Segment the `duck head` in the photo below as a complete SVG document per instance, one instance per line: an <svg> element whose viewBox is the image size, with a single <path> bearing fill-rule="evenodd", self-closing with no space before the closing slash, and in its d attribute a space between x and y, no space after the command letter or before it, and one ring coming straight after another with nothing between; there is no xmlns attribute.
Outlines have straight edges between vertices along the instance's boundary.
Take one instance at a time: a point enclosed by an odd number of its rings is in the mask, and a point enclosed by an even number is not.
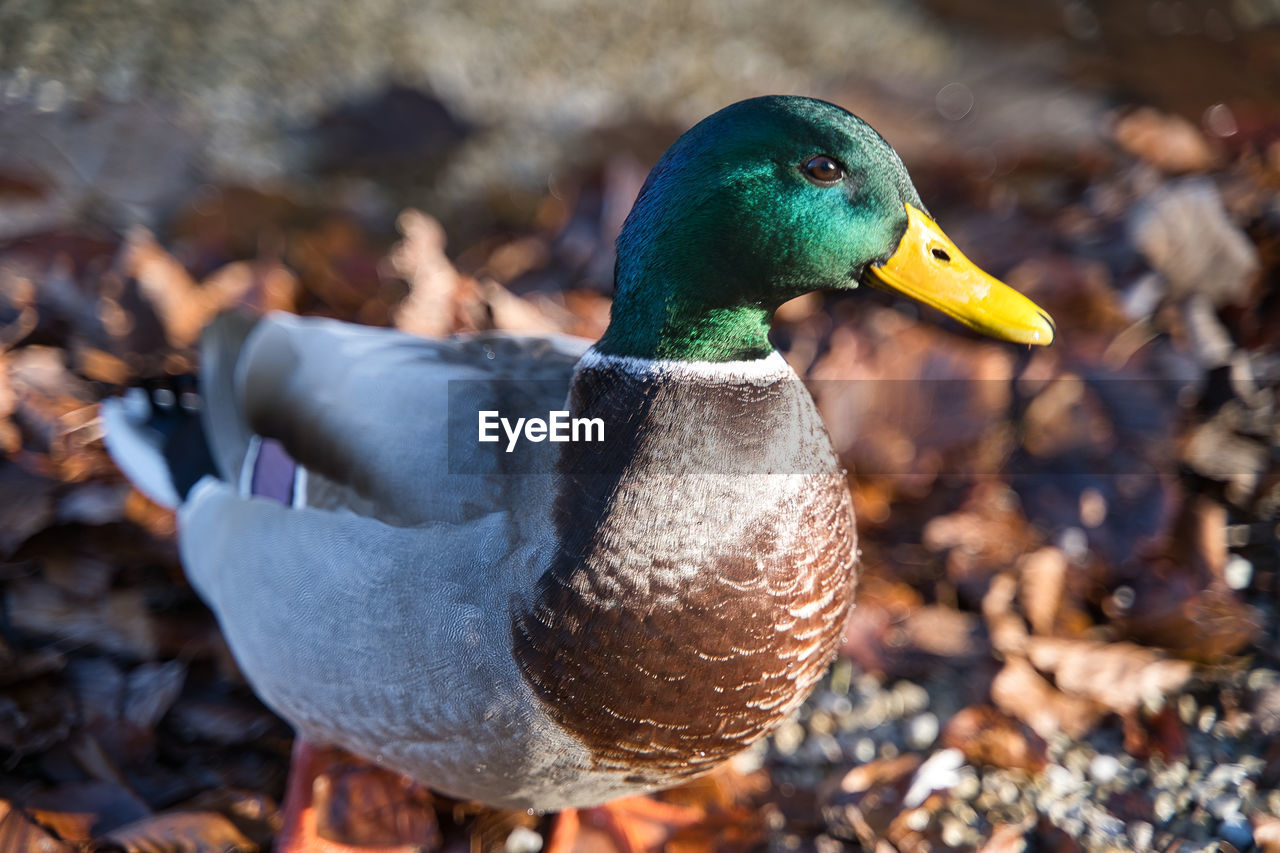
<svg viewBox="0 0 1280 853"><path fill-rule="evenodd" d="M612 322L597 348L606 353L647 358L718 361L760 358L773 351L767 336L773 312L782 302L815 289L848 290L864 283L904 293L989 336L1026 344L1049 344L1054 335L1050 317L1028 299L970 263L928 215L896 151L860 118L830 103L802 97L770 96L738 102L701 121L677 140L651 171L619 236Z"/></svg>

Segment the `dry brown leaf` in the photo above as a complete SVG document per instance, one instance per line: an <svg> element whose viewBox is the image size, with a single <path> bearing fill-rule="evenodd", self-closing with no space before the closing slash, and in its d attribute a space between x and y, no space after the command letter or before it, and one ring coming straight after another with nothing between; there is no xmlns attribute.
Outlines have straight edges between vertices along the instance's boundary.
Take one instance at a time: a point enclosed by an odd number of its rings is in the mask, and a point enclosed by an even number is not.
<svg viewBox="0 0 1280 853"><path fill-rule="evenodd" d="M271 730L277 721L259 707L247 707L224 701L208 701L193 699L182 699L173 708L171 718L172 724L189 737L223 745L247 743L261 737Z"/></svg>
<svg viewBox="0 0 1280 853"><path fill-rule="evenodd" d="M969 657L989 651L980 635L979 620L972 614L949 607L930 605L913 609L903 624L907 646L924 653L953 658L960 657Z"/></svg>
<svg viewBox="0 0 1280 853"><path fill-rule="evenodd" d="M55 506L54 495L55 483L42 477L38 477L4 460L0 460L0 559L9 556L27 539L47 526L53 519Z"/></svg>
<svg viewBox="0 0 1280 853"><path fill-rule="evenodd" d="M1134 713L1147 704L1160 704L1166 696L1183 686L1193 674L1192 665L1185 661L1168 659L1158 651L1128 643L1104 643L1087 640L1040 637L1030 637L1025 652L1032 665L1042 672L1051 674L1057 687L1067 693L1090 699L1121 715Z"/></svg>
<svg viewBox="0 0 1280 853"><path fill-rule="evenodd" d="M921 755L905 754L891 759L879 759L852 769L842 775L829 779L819 796L820 810L828 827L844 837L857 839L865 847L872 848L885 840L895 817L902 812L904 798L914 775L922 763Z"/></svg>
<svg viewBox="0 0 1280 853"><path fill-rule="evenodd" d="M1021 654L1029 637L1026 624L1013 608L1018 586L1017 579L1011 574L1003 573L993 577L982 602L982 611L993 647L1003 654Z"/></svg>
<svg viewBox="0 0 1280 853"><path fill-rule="evenodd" d="M265 313L275 310L296 312L300 284L295 274L276 260L265 260L233 262L219 268L200 283L200 292L206 301L202 309L211 319L218 313L236 306L246 306L256 313Z"/></svg>
<svg viewBox="0 0 1280 853"><path fill-rule="evenodd" d="M1132 586L1134 594L1132 605L1113 618L1113 625L1125 636L1146 645L1158 646L1190 659L1212 663L1219 662L1243 651L1258 637L1263 627L1263 616L1258 610L1240 601L1231 590L1218 587L1200 589L1200 582L1177 571L1155 574Z"/></svg>
<svg viewBox="0 0 1280 853"><path fill-rule="evenodd" d="M61 419L93 404L96 396L90 386L69 372L66 367L66 354L63 350L51 347L29 346L7 356L8 380L16 399L14 418L41 449L49 448L68 427Z"/></svg>
<svg viewBox="0 0 1280 853"><path fill-rule="evenodd" d="M427 788L399 774L359 761L339 760L326 768L314 781L314 805L317 817L316 831L320 837L347 845L366 846L407 847L418 846L434 849L438 847L441 837L434 810L435 799Z"/></svg>
<svg viewBox="0 0 1280 853"><path fill-rule="evenodd" d="M1246 295L1260 264L1257 250L1225 209L1220 192L1210 180L1199 178L1168 183L1134 206L1130 214L1130 228L1134 242L1168 287L1170 297L1179 302L1197 296L1205 299L1212 308L1237 303Z"/></svg>
<svg viewBox="0 0 1280 853"><path fill-rule="evenodd" d="M1124 150L1168 172L1184 172L1207 171L1217 164L1217 155L1207 138L1189 121L1179 116L1161 112L1151 107L1142 107L1118 118L1113 126L1113 137Z"/></svg>
<svg viewBox="0 0 1280 853"><path fill-rule="evenodd" d="M60 651L50 648L16 651L0 638L0 687L6 687L43 675L62 670L66 664L66 658Z"/></svg>
<svg viewBox="0 0 1280 853"><path fill-rule="evenodd" d="M1024 853L1028 846L1026 840L1028 832L1034 824L1030 819L1021 824L998 824L994 826L990 837L983 846L979 849L978 853Z"/></svg>
<svg viewBox="0 0 1280 853"><path fill-rule="evenodd" d="M171 660L161 663L144 663L133 669L127 676L122 714L124 720L141 729L153 729L169 710L180 694L186 678L186 666L179 660Z"/></svg>
<svg viewBox="0 0 1280 853"><path fill-rule="evenodd" d="M227 853L256 850L256 846L248 839L223 815L212 812L168 812L139 820L108 833L102 840L118 846L128 853Z"/></svg>
<svg viewBox="0 0 1280 853"><path fill-rule="evenodd" d="M75 709L68 692L42 679L9 687L0 693L0 747L18 754L38 753L67 739L76 720Z"/></svg>
<svg viewBox="0 0 1280 853"><path fill-rule="evenodd" d="M1057 547L1046 547L1027 555L1019 565L1019 578L1018 591L1023 610L1035 634L1052 635L1063 599L1069 565L1065 554Z"/></svg>
<svg viewBox="0 0 1280 853"><path fill-rule="evenodd" d="M115 385L125 385L132 377L132 368L120 358L103 350L88 346L75 349L76 358L79 371L89 379Z"/></svg>
<svg viewBox="0 0 1280 853"><path fill-rule="evenodd" d="M1060 731L1076 739L1085 736L1105 714L1105 708L1088 698L1065 694L1040 675L1033 666L1021 657L1010 657L992 682L991 697L997 707L1024 722L1040 736L1047 739Z"/></svg>
<svg viewBox="0 0 1280 853"><path fill-rule="evenodd" d="M989 765L1037 772L1046 765L1046 744L1036 733L1015 719L989 706L970 706L959 711L948 720L941 737L941 746L958 749L964 753L967 763L975 765Z"/></svg>
<svg viewBox="0 0 1280 853"><path fill-rule="evenodd" d="M994 471L1011 443L1010 434L1001 427L1008 406L1012 365L1008 353L983 345L958 345L936 329L913 323L894 311L870 311L866 323L873 329L862 335L851 324L838 327L831 333L826 351L810 369L807 379L839 454L860 478L886 478L897 492L919 497L927 493L940 474L966 474Z"/></svg>
<svg viewBox="0 0 1280 853"><path fill-rule="evenodd" d="M563 294L564 306L574 319L565 330L569 334L594 340L602 336L610 321L612 301L609 297L590 290L573 290Z"/></svg>
<svg viewBox="0 0 1280 853"><path fill-rule="evenodd" d="M150 815L150 810L136 795L115 784L94 781L70 783L32 795L23 804L35 820L54 831L64 840L76 842L89 842L94 837Z"/></svg>
<svg viewBox="0 0 1280 853"><path fill-rule="evenodd" d="M65 413L54 423L50 438L49 459L57 468L59 477L66 482L83 482L91 477L114 473L118 470L107 454L103 441L104 432L97 405L87 405Z"/></svg>
<svg viewBox="0 0 1280 853"><path fill-rule="evenodd" d="M1252 815L1254 841L1260 853L1280 853L1280 817L1259 812Z"/></svg>
<svg viewBox="0 0 1280 853"><path fill-rule="evenodd" d="M410 284L410 293L395 313L395 326L405 332L430 337L443 337L455 331L455 317L454 302L459 288L460 276L444 252L446 241L445 231L437 220L417 210L405 209L396 221L403 238L392 250L390 261L395 273Z"/></svg>
<svg viewBox="0 0 1280 853"><path fill-rule="evenodd" d="M153 502L136 489L131 489L125 500L124 511L127 520L142 527L158 539L171 539L176 532L176 517L174 511Z"/></svg>
<svg viewBox="0 0 1280 853"><path fill-rule="evenodd" d="M142 591L138 589L119 590L97 601L89 602L69 599L62 591L50 584L38 581L27 581L10 585L7 596L9 615L15 628L40 636L53 637L145 660L155 657L156 645L151 617Z"/></svg>
<svg viewBox="0 0 1280 853"><path fill-rule="evenodd" d="M219 313L242 302L258 282L254 266L244 262L231 264L214 273L202 284L197 284L181 263L164 249L146 229L138 227L130 231L121 252L120 267L124 274L136 280L140 291L159 317L170 345L179 349L195 345L203 328ZM280 268L271 266L267 276L276 298L282 300L282 307L288 307L293 299L283 293L291 288L281 277Z"/></svg>
<svg viewBox="0 0 1280 853"><path fill-rule="evenodd" d="M563 332L575 319L568 312L545 297L526 299L511 292L495 281L486 280L480 283L482 298L488 307L494 328L525 333L542 334Z"/></svg>
<svg viewBox="0 0 1280 853"><path fill-rule="evenodd" d="M125 275L136 279L139 289L155 311L165 329L167 339L172 346L185 347L193 344L208 319L200 307L201 301L196 283L181 263L161 247L150 231L140 227L136 227L129 232L121 252L120 266Z"/></svg>
<svg viewBox="0 0 1280 853"><path fill-rule="evenodd" d="M1011 567L1026 553L1039 544L1037 535L1021 513L1015 496L1000 482L985 482L975 487L960 511L932 518L923 529L923 543L933 551L946 552L948 576L955 582L977 581Z"/></svg>
<svg viewBox="0 0 1280 853"><path fill-rule="evenodd" d="M72 846L56 839L8 802L0 800L0 849L8 853L73 853Z"/></svg>

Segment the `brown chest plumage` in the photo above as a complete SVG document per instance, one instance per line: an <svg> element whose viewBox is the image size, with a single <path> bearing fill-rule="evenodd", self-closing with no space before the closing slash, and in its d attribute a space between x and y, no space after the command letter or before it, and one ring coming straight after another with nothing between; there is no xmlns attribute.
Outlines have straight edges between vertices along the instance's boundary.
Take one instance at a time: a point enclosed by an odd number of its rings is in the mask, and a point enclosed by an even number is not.
<svg viewBox="0 0 1280 853"><path fill-rule="evenodd" d="M585 744L600 767L630 771L637 783L660 785L710 768L750 744L796 707L824 671L838 644L852 595L855 537L848 491L808 392L795 379L736 383L639 376L611 365L580 369L569 403L574 414L605 418L606 448L566 445L555 511L559 556L539 580L533 601L515 606L512 625L515 655L522 673L558 724Z"/></svg>

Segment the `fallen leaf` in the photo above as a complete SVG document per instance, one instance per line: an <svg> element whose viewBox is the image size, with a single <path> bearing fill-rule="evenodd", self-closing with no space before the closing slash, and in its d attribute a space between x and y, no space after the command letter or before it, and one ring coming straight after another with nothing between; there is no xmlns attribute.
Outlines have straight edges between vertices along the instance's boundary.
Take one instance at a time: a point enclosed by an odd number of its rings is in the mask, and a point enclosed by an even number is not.
<svg viewBox="0 0 1280 853"><path fill-rule="evenodd" d="M970 706L959 711L948 720L941 736L941 745L960 750L969 764L986 765L1037 772L1045 767L1047 746L1044 740L1027 726L1010 716L988 706Z"/></svg>
<svg viewBox="0 0 1280 853"><path fill-rule="evenodd" d="M929 605L913 609L907 617L903 625L906 643L910 649L947 658L967 658L976 656L988 650L981 634L979 620L973 614L948 607Z"/></svg>
<svg viewBox="0 0 1280 853"><path fill-rule="evenodd" d="M14 807L11 803L0 799L0 849L8 853L73 853L74 847L56 839Z"/></svg>
<svg viewBox="0 0 1280 853"><path fill-rule="evenodd" d="M27 581L9 586L7 600L9 616L15 628L39 636L54 637L79 644L86 644L108 651L127 655L139 659L154 658L156 646L151 619L143 593L137 589L117 590L97 601L87 602L71 600L60 590L50 584L38 581Z"/></svg>
<svg viewBox="0 0 1280 853"><path fill-rule="evenodd" d="M455 331L454 300L458 290L460 276L444 252L446 237L444 229L437 220L417 210L407 209L397 218L397 227L404 237L391 252L390 262L395 273L410 284L410 293L397 310L395 316L395 326L405 332L430 337L443 337Z"/></svg>
<svg viewBox="0 0 1280 853"><path fill-rule="evenodd" d="M260 280L255 267L245 263L231 264L214 273L198 285L182 264L164 249L146 229L136 227L130 231L122 248L119 266L124 275L135 280L141 293L155 311L163 326L168 343L175 348L186 348L195 344L203 328L219 313L245 301ZM271 265L260 282L270 293L263 306L292 307L292 274Z"/></svg>
<svg viewBox="0 0 1280 853"><path fill-rule="evenodd" d="M1128 643L1105 643L1087 640L1043 637L1031 637L1026 646L1027 659L1041 672L1051 674L1055 685L1063 692L1090 699L1119 714L1131 714L1142 708L1144 704L1161 704L1166 696L1181 688L1191 677L1194 668L1188 661L1167 659L1161 652Z"/></svg>
<svg viewBox="0 0 1280 853"><path fill-rule="evenodd" d="M64 840L76 842L87 842L100 835L149 815L150 811L144 802L127 790L115 784L94 781L68 783L32 795L25 800L24 807L36 821L55 832Z"/></svg>
<svg viewBox="0 0 1280 853"><path fill-rule="evenodd" d="M170 709L180 694L186 678L186 667L181 661L171 660L161 663L144 663L133 669L127 676L122 714L125 721L141 729L153 729Z"/></svg>
<svg viewBox="0 0 1280 853"><path fill-rule="evenodd" d="M992 682L991 697L997 707L1027 724L1040 737L1048 739L1060 732L1079 739L1085 736L1107 712L1100 704L1088 698L1067 694L1057 689L1022 657L1010 657Z"/></svg>
<svg viewBox="0 0 1280 853"><path fill-rule="evenodd" d="M913 777L924 759L917 754L905 754L891 759L878 759L829 778L819 796L819 808L828 830L837 836L856 840L868 848L885 839L893 819L904 809L904 799Z"/></svg>
<svg viewBox="0 0 1280 853"><path fill-rule="evenodd" d="M1011 573L1003 573L993 577L982 601L982 612L993 647L1003 654L1021 654L1028 640L1027 625L1014 608L1018 585L1017 579Z"/></svg>
<svg viewBox="0 0 1280 853"><path fill-rule="evenodd" d="M75 350L75 358L79 371L89 379L114 385L124 385L133 377L132 368L122 359L112 354L93 347L81 347Z"/></svg>
<svg viewBox="0 0 1280 853"><path fill-rule="evenodd" d="M1123 636L1146 645L1157 646L1184 657L1211 663L1220 662L1243 651L1259 636L1263 626L1263 615L1255 608L1240 601L1233 591L1215 586L1201 590L1201 582L1176 568L1161 567L1158 560L1156 566L1147 565L1149 574L1129 584L1129 606L1112 615L1112 624Z"/></svg>
<svg viewBox="0 0 1280 853"><path fill-rule="evenodd" d="M54 494L56 485L53 481L33 475L4 459L0 459L0 559L12 555L23 542L49 525L54 516Z"/></svg>
<svg viewBox="0 0 1280 853"><path fill-rule="evenodd" d="M1016 496L1003 484L996 482L984 482L975 487L959 511L933 518L924 526L922 542L932 551L947 553L947 575L956 583L977 583L996 573L1013 567L1022 556L1039 544L1037 535L1021 514Z"/></svg>
<svg viewBox="0 0 1280 853"><path fill-rule="evenodd" d="M0 686L7 686L43 675L62 670L66 664L66 658L61 652L47 647L30 650L15 650L0 637Z"/></svg>
<svg viewBox="0 0 1280 853"><path fill-rule="evenodd" d="M1113 139L1126 151L1165 171L1174 173L1207 171L1216 165L1218 157L1208 140L1195 125L1180 116L1161 112L1151 107L1141 107L1117 118L1112 129Z"/></svg>
<svg viewBox="0 0 1280 853"><path fill-rule="evenodd" d="M68 693L45 679L8 687L0 696L0 747L21 755L41 752L56 744L66 741L76 721L75 708Z"/></svg>
<svg viewBox="0 0 1280 853"><path fill-rule="evenodd" d="M1022 608L1034 632L1043 635L1052 635L1063 601L1069 564L1065 554L1057 547L1046 547L1027 555L1019 564L1018 590Z"/></svg>
<svg viewBox="0 0 1280 853"><path fill-rule="evenodd" d="M1019 824L998 824L994 825L989 839L979 849L978 853L1024 853L1029 848L1026 841L1029 831L1034 827L1034 821L1029 819Z"/></svg>
<svg viewBox="0 0 1280 853"><path fill-rule="evenodd" d="M1254 841L1261 853L1280 853L1280 818L1263 812L1257 812L1252 817Z"/></svg>
<svg viewBox="0 0 1280 853"><path fill-rule="evenodd" d="M1191 178L1164 184L1131 209L1129 223L1132 239L1152 267L1159 272L1173 301L1181 301L1199 295L1215 308L1238 302L1246 295L1259 266L1257 250L1228 214L1216 186L1205 178Z"/></svg>
<svg viewBox="0 0 1280 853"><path fill-rule="evenodd" d="M143 819L116 829L105 835L101 840L120 847L127 853L227 853L256 850L256 846L239 831L232 822L222 815L214 812L168 812Z"/></svg>
<svg viewBox="0 0 1280 853"><path fill-rule="evenodd" d="M216 744L227 745L246 743L262 737L276 725L276 719L258 707L245 707L226 701L219 702L204 700L183 698L174 705L171 714L171 724L191 738L209 741Z"/></svg>

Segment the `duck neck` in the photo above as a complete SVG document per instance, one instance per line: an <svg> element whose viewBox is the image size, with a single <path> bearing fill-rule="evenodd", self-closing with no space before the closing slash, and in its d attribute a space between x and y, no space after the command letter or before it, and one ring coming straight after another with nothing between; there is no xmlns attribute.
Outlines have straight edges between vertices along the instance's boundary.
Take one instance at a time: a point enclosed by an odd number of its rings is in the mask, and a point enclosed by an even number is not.
<svg viewBox="0 0 1280 853"><path fill-rule="evenodd" d="M595 348L602 354L650 359L714 362L742 361L767 358L774 350L768 338L772 309L757 303L741 305L715 305L690 297L679 291L673 292L646 288L641 295L631 288L620 288L614 301L610 326Z"/></svg>

